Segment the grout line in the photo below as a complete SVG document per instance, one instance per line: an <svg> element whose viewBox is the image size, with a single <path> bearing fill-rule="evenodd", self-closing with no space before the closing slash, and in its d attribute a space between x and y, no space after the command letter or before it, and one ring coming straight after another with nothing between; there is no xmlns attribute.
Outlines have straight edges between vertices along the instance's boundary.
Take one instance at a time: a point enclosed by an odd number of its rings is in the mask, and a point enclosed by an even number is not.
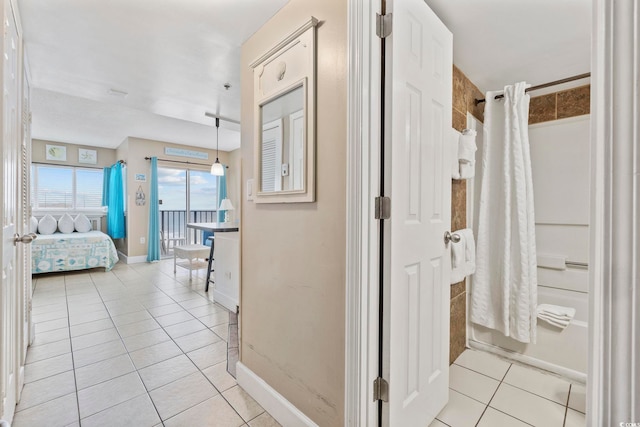
<svg viewBox="0 0 640 427"><path fill-rule="evenodd" d="M534 426L533 425L517 417L512 414L508 413L496 408L492 407L490 408L505 415L506 415L519 421L527 425L532 426Z"/></svg>
<svg viewBox="0 0 640 427"><path fill-rule="evenodd" d="M495 390L488 402L487 402L485 407L480 417L475 425L477 426L479 424L490 405L490 404L497 393L498 390L502 384L506 376L511 368L512 364L510 364Z"/></svg>
<svg viewBox="0 0 640 427"><path fill-rule="evenodd" d="M176 300L172 296L168 294L161 288L158 285L151 283L154 288L159 292L160 292L180 306L182 311L183 310L190 314L194 319L199 321L203 325L207 328L200 331L196 331L189 334L183 335L183 337L205 330L209 330L223 342L227 343L227 354L225 360L228 361L228 339L226 340L221 337L215 332L211 328L226 324L224 322L219 325L214 325L210 327L188 310L195 309L209 305L210 306L218 306L220 305L209 299L207 294L202 294L197 291L198 290L193 288L193 283L186 284L181 282L176 279L171 277L168 273L162 272L162 273L173 280L173 284L177 285L181 288L188 290L190 292L180 292L175 295L180 295L191 292L207 300L207 305L200 306L189 309L184 307ZM90 274L91 285L97 290L97 295L105 308L109 317L102 319L98 319L87 322L82 323L73 326L78 326L87 323L103 320L110 320L111 323L116 331L125 350L124 354L119 355L83 366L83 367L90 366L97 363L103 362L110 359L121 356L126 354L130 360L138 377L143 385L147 395L151 401L161 422L162 425L164 425L162 418L159 413L155 404L151 398L149 391L143 381L140 375L139 370L131 358L131 354L124 343L124 339L120 333L117 327L113 321L113 317L109 311L107 307L107 301L104 300L100 289L95 283ZM181 355L185 355L195 367L200 374L204 377L219 394L225 401L236 413L244 423L248 423L244 419L238 412L232 404L227 400L222 391L220 391L196 364L191 359L188 354L183 351L177 344L172 336L166 332L165 327L157 322L156 317L149 313L148 308L141 303L144 309L138 311L146 311L156 323L158 323L159 328L165 332L169 338L177 347L181 353L173 357L177 357ZM74 373L75 389L76 399L78 407L78 414L79 422L81 422L80 407L78 396L78 392L79 392L77 383L76 372L75 360L73 358L73 348L71 338L71 327L69 317L67 317L67 321L69 333L69 339L71 347L72 364ZM69 305L70 303L68 299L66 286L66 282L67 281L63 282L65 289L65 302L67 307L67 311L69 314ZM93 387L95 385L101 384L110 380L121 377L125 375L131 374L133 372L128 372L128 373L114 377L109 379L85 388ZM116 273L113 274L117 277L116 278L120 283L120 284L126 288L128 288ZM99 331L90 332L87 334L78 335L78 337L94 333L101 332L111 328L106 328ZM141 369L143 369L165 361L171 359L171 358L151 364ZM229 391L234 387L240 388L236 380L236 384L223 392L225 392ZM106 341L105 343L101 343L88 347L83 348L83 350L100 345L108 343ZM104 409L96 413L96 414L125 402L125 401ZM206 345L190 351L191 352L198 350L212 344L208 344ZM266 412L263 407L263 411L251 420L256 418ZM183 412L201 403L197 403L197 404L185 409ZM134 336L138 335L151 331L146 331L139 334L131 335ZM142 350L151 346L148 346L134 351ZM225 308L220 306L221 309L229 313ZM131 294L137 300L137 294ZM109 301L115 301L123 298L118 298ZM141 394L132 398L136 398L142 395ZM198 284L196 280L196 289L199 284ZM201 317L206 317L210 315L201 316ZM173 285L172 289L177 287ZM174 325L166 325L168 327ZM180 322L175 325L185 322ZM107 341L112 342L117 340ZM179 337L175 339L182 338L182 337ZM81 295L79 294L73 294L76 295ZM226 362L223 361L219 363ZM179 381L180 379L174 381ZM221 341L218 341L214 344ZM128 399L127 401L132 400ZM177 415L172 416L171 418ZM215 366L215 364L211 366ZM208 367L204 369L208 369ZM164 385L160 387L164 387ZM72 302L75 303L76 301Z"/></svg>
<svg viewBox="0 0 640 427"><path fill-rule="evenodd" d="M80 404L79 401L78 385L77 381L75 361L73 349L73 343L71 339L71 329L69 307L69 303L66 286L66 273L65 276L65 302L67 307L69 335L70 350L72 362L74 380L76 400L77 408L78 422L81 426Z"/></svg>
<svg viewBox="0 0 640 427"><path fill-rule="evenodd" d="M568 409L569 401L571 393L572 384L570 384L569 387L569 392L567 396L567 400L565 408L565 413L563 421L563 426L565 426L568 413Z"/></svg>

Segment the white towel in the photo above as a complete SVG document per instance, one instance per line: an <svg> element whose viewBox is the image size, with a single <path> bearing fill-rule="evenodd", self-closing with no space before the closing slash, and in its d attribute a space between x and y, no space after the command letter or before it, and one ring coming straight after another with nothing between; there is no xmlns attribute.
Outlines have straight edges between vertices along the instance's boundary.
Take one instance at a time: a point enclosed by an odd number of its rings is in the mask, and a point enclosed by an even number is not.
<svg viewBox="0 0 640 427"><path fill-rule="evenodd" d="M460 179L459 153L459 140L460 134L456 129L451 129L451 141L450 145L451 149L451 169L452 179Z"/></svg>
<svg viewBox="0 0 640 427"><path fill-rule="evenodd" d="M465 129L459 137L458 141L458 158L460 163L468 163L475 164L475 153L477 150L476 139L477 131L469 129Z"/></svg>
<svg viewBox="0 0 640 427"><path fill-rule="evenodd" d="M458 283L464 280L466 276L466 264L465 241L462 235L460 241L456 243L452 241L450 242L451 248L451 260L452 266L450 282L452 284Z"/></svg>
<svg viewBox="0 0 640 427"><path fill-rule="evenodd" d="M473 230L468 228L454 232L461 236L461 239L464 239L465 247L465 272L467 276L475 273L476 267L475 258L475 241L474 237Z"/></svg>
<svg viewBox="0 0 640 427"><path fill-rule="evenodd" d="M547 315L552 316L559 318L566 318L571 319L575 316L575 312L576 312L575 308L569 307L560 306L549 304L540 304L537 308L538 315L539 314L543 313Z"/></svg>
<svg viewBox="0 0 640 427"><path fill-rule="evenodd" d="M571 307L566 307L548 304L540 304L537 308L537 317L553 325L563 329L568 326L575 315L576 309Z"/></svg>
<svg viewBox="0 0 640 427"><path fill-rule="evenodd" d="M538 319L542 320L554 326L558 327L562 329L566 328L570 323L570 321L564 320L563 321L552 318L547 317L543 315L538 315Z"/></svg>
<svg viewBox="0 0 640 427"><path fill-rule="evenodd" d="M459 163L460 175L460 179L469 179L474 177L475 175L475 163Z"/></svg>
<svg viewBox="0 0 640 427"><path fill-rule="evenodd" d="M462 134L454 129L452 129L451 152L451 166L453 179L469 179L475 177L475 153L477 149L475 140L476 134L476 130L465 129Z"/></svg>

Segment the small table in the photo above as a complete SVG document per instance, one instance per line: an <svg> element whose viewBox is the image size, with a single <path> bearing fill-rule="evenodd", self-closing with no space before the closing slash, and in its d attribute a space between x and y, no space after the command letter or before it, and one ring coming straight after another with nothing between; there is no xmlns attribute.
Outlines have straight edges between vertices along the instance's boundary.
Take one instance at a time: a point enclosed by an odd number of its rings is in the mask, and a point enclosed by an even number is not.
<svg viewBox="0 0 640 427"><path fill-rule="evenodd" d="M239 231L239 226L233 223L207 222L209 223L187 223L187 228L191 228L197 230L213 232L214 234L218 232L235 232ZM211 242L209 257L208 269L207 273L206 280L205 292L209 292L208 291L210 280L211 269L214 253L214 239L209 238Z"/></svg>
<svg viewBox="0 0 640 427"><path fill-rule="evenodd" d="M189 279L191 283L193 269L204 268L206 264L204 262L200 263L193 263L194 259L202 258L204 260L209 253L209 247L204 245L194 244L189 245L177 246L173 247L174 255L174 275L176 272L176 266L178 265L189 270ZM186 259L189 263L177 263L177 258Z"/></svg>

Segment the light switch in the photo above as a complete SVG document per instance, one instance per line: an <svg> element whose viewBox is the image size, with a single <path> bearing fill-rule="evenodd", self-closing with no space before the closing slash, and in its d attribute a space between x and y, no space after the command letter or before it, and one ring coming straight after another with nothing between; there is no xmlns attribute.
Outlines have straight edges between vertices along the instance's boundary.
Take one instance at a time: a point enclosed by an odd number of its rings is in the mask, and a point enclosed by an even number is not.
<svg viewBox="0 0 640 427"><path fill-rule="evenodd" d="M254 179L248 179L246 183L246 187L247 199L248 201L252 201L254 200L254 196L253 189Z"/></svg>

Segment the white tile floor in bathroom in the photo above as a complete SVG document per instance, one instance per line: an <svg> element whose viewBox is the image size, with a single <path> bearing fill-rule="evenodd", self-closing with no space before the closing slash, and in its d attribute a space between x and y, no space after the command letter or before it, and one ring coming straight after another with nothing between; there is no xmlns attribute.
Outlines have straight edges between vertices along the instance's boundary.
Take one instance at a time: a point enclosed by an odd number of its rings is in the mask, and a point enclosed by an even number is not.
<svg viewBox="0 0 640 427"><path fill-rule="evenodd" d="M530 368L511 363L489 353L468 349L450 366L450 389L449 402L430 427L513 427L528 426L551 427L582 427L586 426L585 415L585 386L574 384L553 375Z"/></svg>
<svg viewBox="0 0 640 427"><path fill-rule="evenodd" d="M222 307L213 303L204 291L204 270L189 283L187 270L179 269L177 277L173 273L173 260L152 264L117 264L111 272L99 270L34 277L33 319L36 326L36 337L27 354L24 389L12 427L116 426L179 426L270 427L280 425L239 387L226 368L229 313Z"/></svg>

